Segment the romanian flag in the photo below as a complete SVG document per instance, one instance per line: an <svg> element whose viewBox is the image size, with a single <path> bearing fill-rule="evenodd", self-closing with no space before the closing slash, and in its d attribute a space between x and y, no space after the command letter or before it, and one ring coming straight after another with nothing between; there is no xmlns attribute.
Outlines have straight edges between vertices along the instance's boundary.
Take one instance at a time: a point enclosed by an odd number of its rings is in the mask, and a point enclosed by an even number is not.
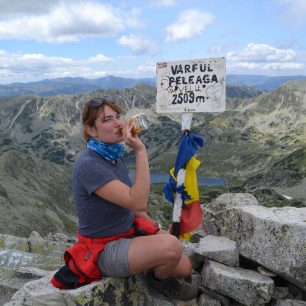
<svg viewBox="0 0 306 306"><path fill-rule="evenodd" d="M188 240L191 236L190 232L192 232L200 226L202 222L202 211L200 205L199 193L196 172L201 163L200 161L196 159L195 155L199 147L204 147L205 140L200 136L188 134L190 135L181 134L181 136L178 154L176 159L175 166L170 171L169 183L165 185L163 190L165 197L170 203L174 204L174 194L177 192L181 193L183 201L180 225L180 238ZM176 178L178 171L183 168L186 170L184 186L176 186Z"/></svg>

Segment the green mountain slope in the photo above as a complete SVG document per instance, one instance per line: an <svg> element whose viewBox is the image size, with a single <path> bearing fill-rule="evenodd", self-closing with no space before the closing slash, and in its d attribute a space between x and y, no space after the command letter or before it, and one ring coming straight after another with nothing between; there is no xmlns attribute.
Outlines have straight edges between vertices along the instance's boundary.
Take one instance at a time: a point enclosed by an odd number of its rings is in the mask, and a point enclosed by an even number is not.
<svg viewBox="0 0 306 306"><path fill-rule="evenodd" d="M0 232L27 235L33 228L43 234L60 231L71 233L75 230L76 220L71 196L70 177L71 166L77 153L83 149L81 120L80 115L83 103L94 96L112 95L124 105L127 117L141 111L147 114L149 121L149 129L140 135L148 147L151 170L167 173L174 164L178 147L181 124L180 114L155 114L155 102L156 88L145 85L139 85L133 88L123 89L109 89L88 94L70 95L62 95L44 98L30 95L4 98L0 100L0 205L2 213L0 219ZM194 114L191 132L205 137L206 145L196 154L202 163L198 171L201 176L216 176L225 178L226 184L225 189L235 191L250 191L262 198L269 198L272 206L277 196L273 196L273 188L279 192L291 190L293 198L295 190L299 185L298 199L302 205L306 205L305 183L306 169L306 81L294 81L285 84L272 92L240 98L246 93L245 89L235 89L235 94L227 99L228 110L219 114ZM150 198L153 207L161 202L160 189L155 189ZM131 168L133 164L133 153L127 150L125 157ZM201 195L208 200L212 194L219 194L213 189L211 195Z"/></svg>

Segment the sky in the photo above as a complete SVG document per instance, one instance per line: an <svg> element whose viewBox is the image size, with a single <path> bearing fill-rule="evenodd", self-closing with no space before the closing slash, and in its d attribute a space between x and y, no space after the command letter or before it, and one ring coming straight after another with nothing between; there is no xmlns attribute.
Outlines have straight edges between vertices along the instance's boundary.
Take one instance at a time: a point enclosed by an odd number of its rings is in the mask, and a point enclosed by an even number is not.
<svg viewBox="0 0 306 306"><path fill-rule="evenodd" d="M306 75L306 0L147 0L124 0L120 1L84 0L0 0L0 84L7 84L15 82L26 82L65 77L74 77L97 78L111 75L136 78L155 77L157 62L226 57L226 74L241 74L274 76L287 75Z"/></svg>

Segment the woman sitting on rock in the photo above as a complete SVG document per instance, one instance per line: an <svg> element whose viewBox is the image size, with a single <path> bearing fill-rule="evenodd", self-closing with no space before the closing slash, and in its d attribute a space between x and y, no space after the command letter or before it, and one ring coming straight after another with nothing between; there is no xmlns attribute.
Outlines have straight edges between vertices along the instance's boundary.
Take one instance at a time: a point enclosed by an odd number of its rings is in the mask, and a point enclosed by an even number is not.
<svg viewBox="0 0 306 306"><path fill-rule="evenodd" d="M110 97L92 99L85 104L82 115L86 147L79 155L74 163L72 181L73 197L79 219L78 230L78 242L65 252L65 259L66 265L56 273L52 280L53 285L59 288L74 288L100 279L104 276L117 277L125 277L146 272L147 279L152 286L166 295L170 298L185 300L193 299L197 294L197 290L182 279L191 276L192 267L190 261L183 253L181 243L176 237L160 229L154 221L146 214L150 187L150 179L148 159L146 147L137 135L132 132L135 123L130 121L124 122L121 117L121 107ZM129 178L127 168L121 156L124 150L122 141L134 151L136 159L134 184Z"/></svg>

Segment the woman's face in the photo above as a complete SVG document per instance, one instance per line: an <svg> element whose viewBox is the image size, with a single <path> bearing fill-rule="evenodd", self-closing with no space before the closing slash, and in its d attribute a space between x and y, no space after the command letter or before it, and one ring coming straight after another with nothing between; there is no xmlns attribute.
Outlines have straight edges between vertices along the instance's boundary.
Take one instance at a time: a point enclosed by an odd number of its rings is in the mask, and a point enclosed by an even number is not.
<svg viewBox="0 0 306 306"><path fill-rule="evenodd" d="M122 127L124 122L121 118L121 115L111 108L110 106L106 105L103 112L99 115L95 122L94 126L87 126L87 133L92 137L105 143L111 143L109 144L118 143L123 141Z"/></svg>

